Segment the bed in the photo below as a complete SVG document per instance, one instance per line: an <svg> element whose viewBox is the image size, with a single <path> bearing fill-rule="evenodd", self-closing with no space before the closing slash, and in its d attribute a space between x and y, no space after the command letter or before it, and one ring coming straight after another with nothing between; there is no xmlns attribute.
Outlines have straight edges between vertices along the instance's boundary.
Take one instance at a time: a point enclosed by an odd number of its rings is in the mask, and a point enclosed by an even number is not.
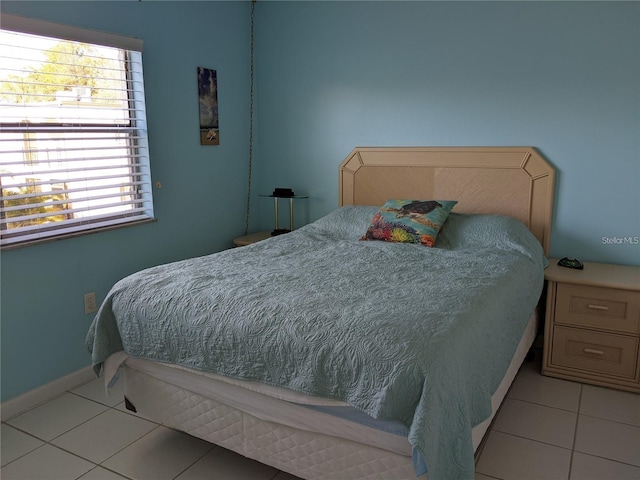
<svg viewBox="0 0 640 480"><path fill-rule="evenodd" d="M106 384L113 384L124 371L126 405L145 416L306 479L417 478L474 478L474 454L536 335L544 265L549 246L555 169L532 147L437 148L431 147L358 147L351 152L339 167L339 209L293 232L245 247L145 270L119 281L104 301L86 338L96 372L104 372ZM457 202L437 233L435 245L363 240L388 199L425 199Z"/></svg>

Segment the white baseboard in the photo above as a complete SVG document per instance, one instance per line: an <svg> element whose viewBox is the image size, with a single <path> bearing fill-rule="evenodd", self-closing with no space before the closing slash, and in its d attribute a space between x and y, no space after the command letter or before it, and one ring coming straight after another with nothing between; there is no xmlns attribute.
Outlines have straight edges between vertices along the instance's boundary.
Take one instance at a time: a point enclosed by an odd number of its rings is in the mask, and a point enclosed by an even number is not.
<svg viewBox="0 0 640 480"><path fill-rule="evenodd" d="M91 365L82 369L55 380L51 382L5 402L0 405L0 417L3 422L21 413L46 402L96 378L95 374Z"/></svg>

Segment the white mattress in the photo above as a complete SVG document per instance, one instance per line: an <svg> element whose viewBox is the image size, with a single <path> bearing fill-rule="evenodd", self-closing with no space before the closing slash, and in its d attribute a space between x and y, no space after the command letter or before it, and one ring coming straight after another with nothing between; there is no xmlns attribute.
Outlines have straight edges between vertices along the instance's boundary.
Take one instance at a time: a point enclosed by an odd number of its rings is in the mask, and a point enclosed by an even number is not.
<svg viewBox="0 0 640 480"><path fill-rule="evenodd" d="M358 463L353 455L360 458L368 472L372 461L376 462L383 458L401 476L389 478L406 478L408 468L413 468L411 461L412 448L405 437L346 420L308 408L302 405L345 406L345 402L315 397L253 382L242 381L172 365L128 357L121 352L109 358L105 365L105 379L108 383L111 375L121 363L125 364L127 397L143 415L281 469L306 478L332 478L336 473L336 461L347 462L343 467L349 469L353 462ZM300 470L299 461L287 459L291 452L272 452L264 457L263 448L273 449L273 438L267 441L267 445L251 445L251 439L225 440L225 435L235 438L241 433L247 435L247 418L271 432L276 431L290 439L281 445L283 449L294 448L296 440L308 444L309 440L327 441L331 447L316 459L326 467ZM474 449L478 448L495 414L535 338L538 324L537 316L534 311L509 367L499 387L492 397L492 416L474 428L472 434ZM366 478L363 471L348 478ZM218 418L221 410L225 419L221 425ZM240 433L229 434L236 428L240 428ZM243 427L233 426L234 422L241 422ZM349 460L345 460L344 453L348 452ZM158 390L163 390L161 399Z"/></svg>
<svg viewBox="0 0 640 480"><path fill-rule="evenodd" d="M345 403L299 394L274 387L259 388L258 384L249 384L246 389L242 384L251 382L244 382L192 370L181 367L128 357L125 364L130 368L186 390L235 408L262 420L273 422L314 433L321 433L351 440L405 455L411 456L412 449L406 438L395 434L385 432L353 422L349 422L332 415L304 407L303 405L336 405L347 406ZM284 400L288 397L296 398L295 404L293 400Z"/></svg>

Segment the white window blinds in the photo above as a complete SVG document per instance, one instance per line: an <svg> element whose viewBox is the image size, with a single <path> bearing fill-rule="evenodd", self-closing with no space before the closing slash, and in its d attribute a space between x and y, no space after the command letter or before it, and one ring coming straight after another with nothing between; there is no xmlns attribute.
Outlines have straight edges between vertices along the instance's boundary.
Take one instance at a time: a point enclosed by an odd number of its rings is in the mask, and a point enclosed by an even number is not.
<svg viewBox="0 0 640 480"><path fill-rule="evenodd" d="M0 39L0 240L1 246L16 245L152 219L153 215L141 51L142 43L135 39L3 15ZM48 36L33 34L43 32Z"/></svg>

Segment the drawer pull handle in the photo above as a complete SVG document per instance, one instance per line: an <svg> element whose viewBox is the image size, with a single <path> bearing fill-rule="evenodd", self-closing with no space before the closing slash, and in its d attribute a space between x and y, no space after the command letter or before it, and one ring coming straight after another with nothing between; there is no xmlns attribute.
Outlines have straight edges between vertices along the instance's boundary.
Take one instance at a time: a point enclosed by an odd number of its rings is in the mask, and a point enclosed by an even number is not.
<svg viewBox="0 0 640 480"><path fill-rule="evenodd" d="M585 348L582 350L586 353L596 354L599 355L603 355L604 353L603 351L589 348Z"/></svg>
<svg viewBox="0 0 640 480"><path fill-rule="evenodd" d="M609 308L608 306L600 305L589 304L588 303L587 308L596 310L600 310L605 311L609 310Z"/></svg>

